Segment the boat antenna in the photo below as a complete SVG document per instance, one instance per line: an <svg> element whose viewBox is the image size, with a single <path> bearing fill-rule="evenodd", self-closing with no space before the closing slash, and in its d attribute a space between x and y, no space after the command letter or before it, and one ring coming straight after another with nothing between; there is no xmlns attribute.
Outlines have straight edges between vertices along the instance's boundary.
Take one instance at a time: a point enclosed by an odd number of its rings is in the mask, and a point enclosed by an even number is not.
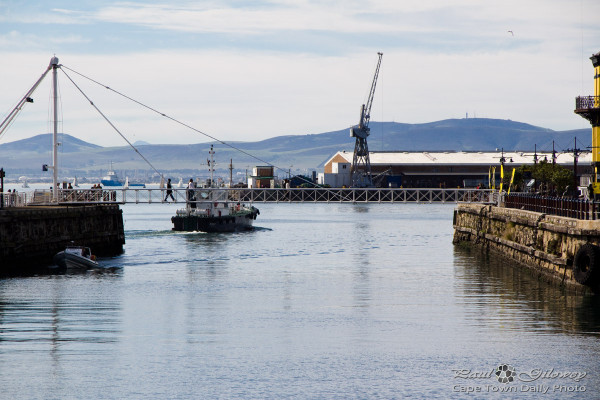
<svg viewBox="0 0 600 400"><path fill-rule="evenodd" d="M229 187L231 188L233 184L232 178L233 174L233 166L232 159L230 159L229 170L230 175L229 178Z"/></svg>
<svg viewBox="0 0 600 400"><path fill-rule="evenodd" d="M209 153L211 158L207 160L207 161L209 167L210 177L210 187L214 187L214 174L215 168L214 155L215 153L213 149L213 145L211 145Z"/></svg>

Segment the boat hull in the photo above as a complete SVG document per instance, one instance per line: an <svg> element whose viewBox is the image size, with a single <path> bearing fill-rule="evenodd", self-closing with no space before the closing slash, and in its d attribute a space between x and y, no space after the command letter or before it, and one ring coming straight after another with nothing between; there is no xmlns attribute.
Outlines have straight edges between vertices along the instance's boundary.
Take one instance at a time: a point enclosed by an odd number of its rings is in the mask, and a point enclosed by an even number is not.
<svg viewBox="0 0 600 400"><path fill-rule="evenodd" d="M105 179L101 180L101 184L106 187L106 186L111 187L123 186L122 182L111 180L103 180Z"/></svg>
<svg viewBox="0 0 600 400"><path fill-rule="evenodd" d="M77 270L77 269L82 270L93 268L98 268L99 264L95 261L84 257L62 251L54 255L54 261L56 265L62 268Z"/></svg>
<svg viewBox="0 0 600 400"><path fill-rule="evenodd" d="M235 232L249 230L253 229L253 222L258 214L258 209L254 209L245 213L238 213L233 215L219 216L178 215L171 218L174 231L186 231L191 232L195 231L206 232Z"/></svg>

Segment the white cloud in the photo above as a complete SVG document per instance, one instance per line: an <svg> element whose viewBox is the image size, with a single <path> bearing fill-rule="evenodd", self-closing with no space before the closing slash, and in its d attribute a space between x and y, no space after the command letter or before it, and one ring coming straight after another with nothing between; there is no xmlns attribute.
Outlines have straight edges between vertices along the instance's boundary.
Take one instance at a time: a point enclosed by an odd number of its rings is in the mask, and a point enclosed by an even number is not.
<svg viewBox="0 0 600 400"><path fill-rule="evenodd" d="M193 2L155 4L133 3L117 3L90 11L86 18L107 22L147 26L156 29L196 32L211 32L245 34L277 31L281 30L320 31L343 33L442 32L451 29L461 29L466 31L476 27L480 30L470 31L474 35L487 35L491 29L505 33L509 30L525 30L529 26L538 27L537 31L528 32L537 37L566 25L571 26L593 18L585 9L580 10L576 5L566 5L560 1L534 1L508 0L501 2L484 2L473 0L452 1L404 1L366 0L345 2L303 1L272 1L267 5L249 5L242 7L226 2L200 4ZM592 0L587 0L580 4L594 8Z"/></svg>
<svg viewBox="0 0 600 400"><path fill-rule="evenodd" d="M24 45L28 47L32 46L36 44L38 39L35 35L27 34L23 34L15 30L0 35L0 47L2 48L19 47Z"/></svg>
<svg viewBox="0 0 600 400"><path fill-rule="evenodd" d="M314 4L306 2L293 2L288 4L276 4L271 7L210 7L193 4L182 6L167 4L141 4L125 3L101 8L93 13L93 18L107 22L141 25L159 29L194 32L206 32L248 34L254 34L267 31L290 30L310 30L344 32L362 32L395 31L406 29L399 25L383 24L370 20L361 20L356 17L356 11L341 5Z"/></svg>
<svg viewBox="0 0 600 400"><path fill-rule="evenodd" d="M0 21L10 23L12 24L17 23L32 25L48 25L52 24L65 25L77 25L90 23L86 19L84 13L71 10L52 9L46 12L31 12L27 10L22 12L18 11L10 14L11 15L0 15Z"/></svg>
<svg viewBox="0 0 600 400"><path fill-rule="evenodd" d="M25 33L14 30L0 35L0 49L9 49L13 50L25 48L29 50L34 49L54 48L57 46L65 44L82 44L89 43L90 40L79 35L72 34L61 36L43 36L33 33Z"/></svg>

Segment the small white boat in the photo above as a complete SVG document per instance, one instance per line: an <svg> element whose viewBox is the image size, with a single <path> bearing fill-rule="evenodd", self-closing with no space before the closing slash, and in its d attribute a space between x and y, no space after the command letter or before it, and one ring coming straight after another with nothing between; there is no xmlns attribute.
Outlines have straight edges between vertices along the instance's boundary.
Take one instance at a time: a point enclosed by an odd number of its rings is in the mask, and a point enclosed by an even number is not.
<svg viewBox="0 0 600 400"><path fill-rule="evenodd" d="M29 188L28 182L27 181L27 177L25 176L21 176L20 178L19 176L19 181L23 182L22 183L22 187L25 188Z"/></svg>
<svg viewBox="0 0 600 400"><path fill-rule="evenodd" d="M93 268L99 268L99 265L94 255L92 255L89 247L79 246L67 246L65 250L58 253L54 256L54 261L56 265L62 268L83 270Z"/></svg>
<svg viewBox="0 0 600 400"><path fill-rule="evenodd" d="M131 187L140 187L145 188L145 184L140 182L130 182L128 177L126 177L125 183L123 186L123 188L127 189Z"/></svg>

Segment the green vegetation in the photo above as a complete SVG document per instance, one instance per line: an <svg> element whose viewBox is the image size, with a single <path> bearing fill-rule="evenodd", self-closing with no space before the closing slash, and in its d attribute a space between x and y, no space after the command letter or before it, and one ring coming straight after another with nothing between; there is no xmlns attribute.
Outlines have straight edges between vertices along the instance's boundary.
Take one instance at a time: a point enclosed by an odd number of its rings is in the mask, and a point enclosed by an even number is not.
<svg viewBox="0 0 600 400"><path fill-rule="evenodd" d="M513 187L523 188L529 179L535 179L538 189L541 193L548 194L554 193L559 195L563 193L568 189L571 191L577 189L572 187L573 183L573 173L568 168L542 160L536 164L522 165L516 169ZM507 177L505 179L504 185L508 185L510 181L510 176Z"/></svg>
<svg viewBox="0 0 600 400"><path fill-rule="evenodd" d="M560 242L559 238L553 237L548 243L547 248L547 252L551 254L558 255L560 255Z"/></svg>
<svg viewBox="0 0 600 400"><path fill-rule="evenodd" d="M515 223L511 221L510 221L505 225L505 229L503 237L508 240L510 241L514 241L515 237Z"/></svg>

